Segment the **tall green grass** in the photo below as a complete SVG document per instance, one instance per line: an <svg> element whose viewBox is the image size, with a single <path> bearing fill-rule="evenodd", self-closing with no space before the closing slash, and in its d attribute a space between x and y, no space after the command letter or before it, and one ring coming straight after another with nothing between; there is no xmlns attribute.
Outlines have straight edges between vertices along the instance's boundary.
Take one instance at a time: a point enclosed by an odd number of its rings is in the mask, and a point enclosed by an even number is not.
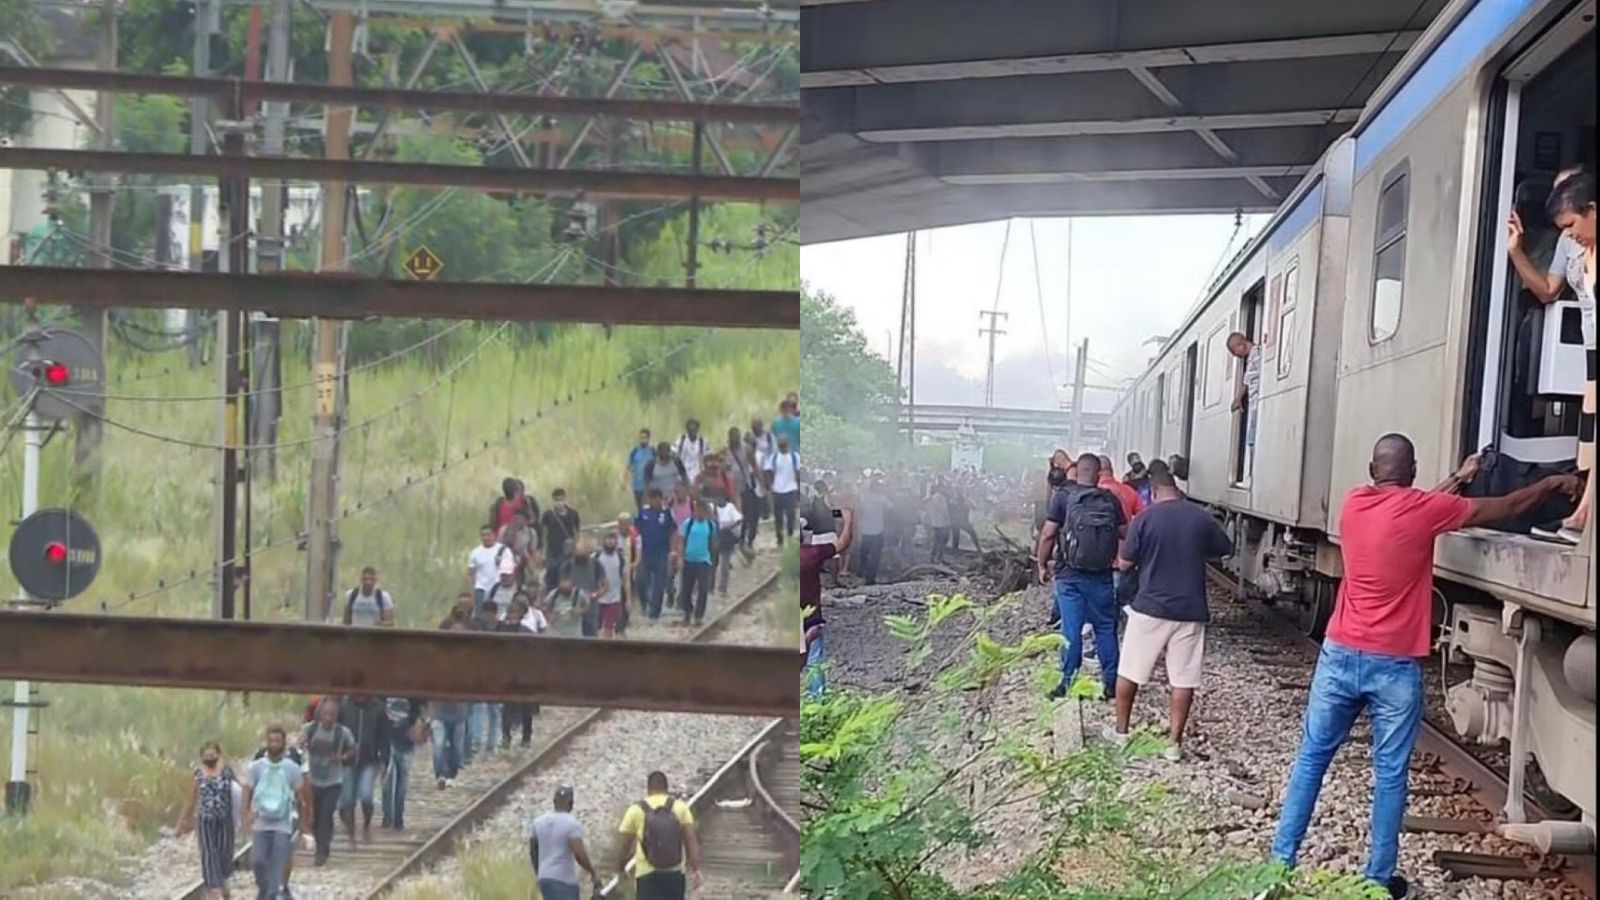
<svg viewBox="0 0 1600 900"><path fill-rule="evenodd" d="M795 334L684 329L574 327L558 330L541 343L519 329L472 325L450 335L447 353L416 354L351 375L349 430L342 439L341 504L351 515L341 523L340 591L353 586L363 565L375 565L396 601L401 625L425 627L435 623L465 584L465 559L503 476L518 475L546 506L552 489L563 486L586 522L608 521L633 504L623 464L641 426L670 441L693 415L718 445L728 426L773 416L778 398L796 386L799 342ZM36 755L38 769L33 814L19 822L0 819L0 892L70 874L116 881L127 875L117 857L135 853L178 816L200 742L219 739L229 759L251 754L267 722L298 720L303 697L256 695L248 707L210 692L47 685ZM108 426L100 477L89 487L74 487L71 434L57 435L43 453L41 505L71 505L94 523L103 545L103 567L90 591L65 605L67 611L193 617L213 615L214 487L218 451L155 440ZM265 548L252 557L253 618L299 619L304 596L304 557L290 537L303 530L312 447L306 444L312 400L310 365L300 356L284 361L283 416L275 480L254 482L252 546ZM112 356L109 419L172 439L217 444L220 403L172 399L216 394L215 367L190 372L174 353L164 357ZM20 504L21 455L15 444L0 466L0 505L14 511ZM131 603L128 598L191 576L198 577ZM16 591L9 571L0 572L0 591ZM9 753L9 728L0 730L0 759ZM160 396L158 401L118 399L119 395ZM687 350L652 363L688 341ZM452 377L444 374L471 353Z"/></svg>

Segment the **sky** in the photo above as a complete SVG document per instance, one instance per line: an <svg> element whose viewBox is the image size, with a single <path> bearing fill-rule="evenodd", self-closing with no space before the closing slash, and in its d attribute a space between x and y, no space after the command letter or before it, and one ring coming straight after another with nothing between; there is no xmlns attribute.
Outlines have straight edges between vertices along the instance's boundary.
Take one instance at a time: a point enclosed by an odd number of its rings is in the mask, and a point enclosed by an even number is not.
<svg viewBox="0 0 1600 900"><path fill-rule="evenodd" d="M1004 314L995 346L995 406L1053 409L1069 397L1073 371L1068 346L1089 339L1087 383L1116 385L1140 373L1157 348L1147 340L1175 329L1197 301L1209 277L1268 220L1267 215L1246 215L1236 235L1233 215L1016 219L917 232L916 392L918 402L983 405L988 339L979 335L981 310L997 309ZM870 346L893 362L896 358L906 245L904 234L804 246L801 251L801 277L811 290L827 294L855 313ZM1116 398L1110 391L1088 390L1085 408L1108 412Z"/></svg>

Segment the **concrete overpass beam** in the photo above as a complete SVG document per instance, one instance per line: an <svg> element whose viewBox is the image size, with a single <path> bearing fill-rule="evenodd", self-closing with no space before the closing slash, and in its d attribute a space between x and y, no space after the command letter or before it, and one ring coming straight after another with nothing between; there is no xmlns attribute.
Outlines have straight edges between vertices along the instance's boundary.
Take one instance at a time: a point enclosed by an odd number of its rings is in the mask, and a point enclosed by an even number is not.
<svg viewBox="0 0 1600 900"><path fill-rule="evenodd" d="M1413 5L1384 0L1345 0L1339 3L1292 3L1255 0L1206 0L1204 15L1195 15L1193 0L1014 0L1000 4L987 0L877 0L802 8L802 70L814 77L802 87L824 86L816 82L816 73L843 73L841 77L872 78L874 82L920 78L965 78L1058 73L1048 67L1121 66L1133 53L1168 53L1165 57L1138 57L1133 63L1160 67L1187 53L1200 63L1227 59L1304 58L1332 53L1372 52L1404 25ZM1411 28L1430 21L1446 0L1426 0ZM939 69L936 64L967 64L967 68Z"/></svg>
<svg viewBox="0 0 1600 900"><path fill-rule="evenodd" d="M1174 132L1139 135L1088 135L1075 137L1022 139L989 142L979 141L936 142L916 145L927 149L932 160L928 170L949 184L1031 184L1086 181L1158 180L1236 178L1251 174L1273 177L1302 174L1320 149L1318 127L1234 131L1228 135L1228 144L1237 156L1232 162L1224 159L1200 137L1192 133Z"/></svg>
<svg viewBox="0 0 1600 900"><path fill-rule="evenodd" d="M874 142L958 140L1171 132L1204 128L1215 130L1289 127L1353 121L1384 67L1373 67L1370 57L1338 57L1296 61L1271 61L1174 68L1158 73L1167 93L1160 96L1128 72L1099 72L830 89L821 94L846 93L848 101L827 98L837 113L849 112L845 130Z"/></svg>

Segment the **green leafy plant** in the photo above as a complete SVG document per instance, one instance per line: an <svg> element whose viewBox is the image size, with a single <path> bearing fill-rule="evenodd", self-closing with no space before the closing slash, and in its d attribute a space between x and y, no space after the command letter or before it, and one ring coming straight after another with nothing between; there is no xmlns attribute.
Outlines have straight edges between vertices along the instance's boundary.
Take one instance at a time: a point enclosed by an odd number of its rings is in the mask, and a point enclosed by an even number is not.
<svg viewBox="0 0 1600 900"><path fill-rule="evenodd" d="M990 627L1015 606L1015 596L984 604L962 595L932 595L922 614L885 616L885 631L906 645L906 673L936 672L921 709L897 697L838 690L801 705L802 782L806 819L801 858L801 881L816 900L1144 900L1380 900L1385 890L1357 876L1290 870L1276 862L1226 860L1173 850L1166 838L1175 799L1163 783L1135 783L1126 777L1128 761L1161 753L1167 740L1149 730L1137 730L1122 747L1091 745L1063 752L1039 745L1038 732L1012 714L992 723L983 712L997 690L1022 678L1039 688L1055 683L1060 635L1026 635L1012 644L997 637ZM1042 830L1036 849L1004 876L978 885L958 885L949 863L1000 838L989 826L993 812L1031 803L1030 818ZM1102 688L1097 678L1080 674L1069 687L1066 703L1098 702ZM1040 689L1029 712L1041 727L1064 711Z"/></svg>

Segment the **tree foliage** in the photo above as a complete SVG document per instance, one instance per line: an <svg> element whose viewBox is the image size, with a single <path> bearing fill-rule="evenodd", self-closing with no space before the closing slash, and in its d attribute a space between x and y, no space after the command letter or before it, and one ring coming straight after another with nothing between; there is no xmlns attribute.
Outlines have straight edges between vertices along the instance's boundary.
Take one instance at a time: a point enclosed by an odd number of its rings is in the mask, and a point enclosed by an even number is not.
<svg viewBox="0 0 1600 900"><path fill-rule="evenodd" d="M806 445L812 458L837 467L879 465L903 451L893 424L901 397L896 376L888 361L873 352L852 311L840 306L831 296L802 286L801 309L801 387L806 406Z"/></svg>
<svg viewBox="0 0 1600 900"><path fill-rule="evenodd" d="M43 58L54 45L54 38L32 0L0 0L0 40L12 42L20 49L36 59ZM23 86L0 87L0 136L12 136L22 134L28 130L32 113L28 88ZM0 51L0 64L14 65L18 62Z"/></svg>

